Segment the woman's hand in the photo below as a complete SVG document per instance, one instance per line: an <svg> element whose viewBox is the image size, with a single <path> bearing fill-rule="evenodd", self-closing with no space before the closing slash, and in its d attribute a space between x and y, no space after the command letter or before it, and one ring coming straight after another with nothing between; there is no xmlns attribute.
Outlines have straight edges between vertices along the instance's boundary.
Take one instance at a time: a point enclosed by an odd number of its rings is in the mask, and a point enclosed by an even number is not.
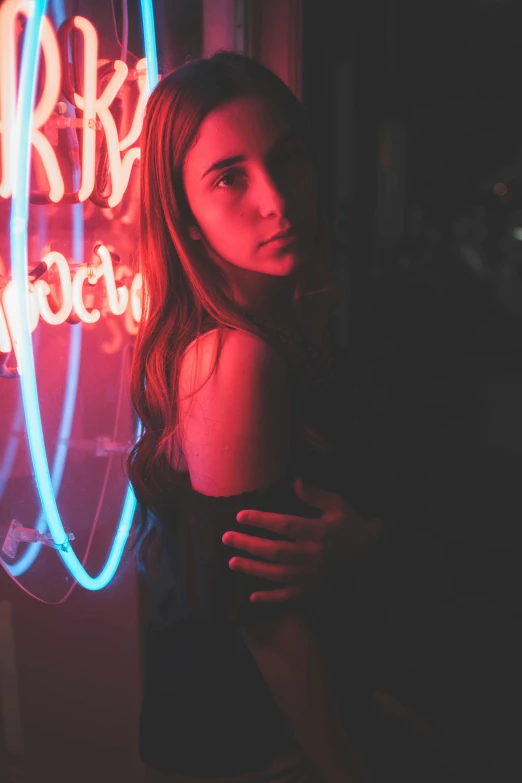
<svg viewBox="0 0 522 783"><path fill-rule="evenodd" d="M279 602L293 599L316 591L324 584L325 580L340 564L360 557L370 549L380 532L379 520L363 521L341 496L304 484L301 479L296 479L294 486L297 495L306 503L323 511L320 518L308 518L254 510L242 510L237 516L238 522L272 531L293 539L289 542L268 540L245 534L226 532L222 539L225 544L267 562L261 562L245 557L233 557L228 563L231 569L257 576L287 586L251 594L250 601L255 602Z"/></svg>

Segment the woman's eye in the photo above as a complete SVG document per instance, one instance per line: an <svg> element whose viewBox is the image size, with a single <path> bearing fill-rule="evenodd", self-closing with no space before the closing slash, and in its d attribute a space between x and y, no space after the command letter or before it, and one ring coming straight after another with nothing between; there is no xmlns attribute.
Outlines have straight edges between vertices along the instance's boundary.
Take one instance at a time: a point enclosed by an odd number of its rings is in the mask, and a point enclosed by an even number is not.
<svg viewBox="0 0 522 783"><path fill-rule="evenodd" d="M215 183L215 187L226 190L233 188L241 177L241 172L231 170L222 175Z"/></svg>

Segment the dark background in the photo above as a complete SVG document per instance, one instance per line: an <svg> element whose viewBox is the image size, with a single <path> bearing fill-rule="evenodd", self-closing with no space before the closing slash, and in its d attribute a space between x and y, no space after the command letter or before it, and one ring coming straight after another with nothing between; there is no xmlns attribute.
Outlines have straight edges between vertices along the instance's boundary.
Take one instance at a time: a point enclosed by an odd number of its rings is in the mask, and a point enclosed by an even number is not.
<svg viewBox="0 0 522 783"><path fill-rule="evenodd" d="M339 273L346 285L346 305L338 320L339 337L346 346L370 405L367 414L373 428L381 478L383 519L398 530L398 545L384 581L390 629L382 644L389 669L381 675L386 686L429 722L446 744L457 751L456 780L521 780L521 618L522 333L522 231L521 173L522 114L520 107L522 4L514 0L440 0L373 2L355 0L337 9L332 2L304 2L303 98L312 113L321 142L328 205Z"/></svg>

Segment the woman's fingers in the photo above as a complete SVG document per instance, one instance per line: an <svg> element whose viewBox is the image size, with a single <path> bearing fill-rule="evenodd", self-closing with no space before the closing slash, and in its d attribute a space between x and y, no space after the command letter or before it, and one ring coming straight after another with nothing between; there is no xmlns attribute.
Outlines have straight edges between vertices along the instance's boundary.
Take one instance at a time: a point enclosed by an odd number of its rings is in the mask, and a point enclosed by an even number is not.
<svg viewBox="0 0 522 783"><path fill-rule="evenodd" d="M264 512L256 510L243 510L237 514L236 518L239 523L251 526L264 528L278 533L292 539L309 541L320 540L322 533L322 526L317 519L290 515L286 515L270 512Z"/></svg>
<svg viewBox="0 0 522 783"><path fill-rule="evenodd" d="M313 591L313 589L309 586L293 586L290 587L260 591L251 594L250 599L251 603L275 603L287 601L302 597Z"/></svg>
<svg viewBox="0 0 522 783"><path fill-rule="evenodd" d="M341 513L343 506L343 498L339 495L305 483L300 478L296 478L294 484L294 488L298 496L306 503L311 506L319 509L323 512L322 516Z"/></svg>
<svg viewBox="0 0 522 783"><path fill-rule="evenodd" d="M238 571L271 581L278 582L292 582L297 579L316 574L318 568L309 566L281 565L276 565L271 563L256 561L247 558L233 557L229 562L230 569L234 571Z"/></svg>
<svg viewBox="0 0 522 783"><path fill-rule="evenodd" d="M295 564L308 563L320 555L320 547L313 542L299 541L288 542L263 539L252 535L233 532L228 532L223 535L222 540L225 545L274 563Z"/></svg>

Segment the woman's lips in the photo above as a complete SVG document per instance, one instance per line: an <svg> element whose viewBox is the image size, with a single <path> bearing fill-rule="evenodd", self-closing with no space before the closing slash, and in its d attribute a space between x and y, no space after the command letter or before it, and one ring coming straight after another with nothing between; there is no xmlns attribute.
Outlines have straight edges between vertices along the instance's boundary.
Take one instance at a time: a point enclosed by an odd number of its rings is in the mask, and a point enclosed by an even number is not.
<svg viewBox="0 0 522 783"><path fill-rule="evenodd" d="M292 231L286 235L269 240L261 246L278 247L283 247L287 245L294 244L297 238L296 232Z"/></svg>

